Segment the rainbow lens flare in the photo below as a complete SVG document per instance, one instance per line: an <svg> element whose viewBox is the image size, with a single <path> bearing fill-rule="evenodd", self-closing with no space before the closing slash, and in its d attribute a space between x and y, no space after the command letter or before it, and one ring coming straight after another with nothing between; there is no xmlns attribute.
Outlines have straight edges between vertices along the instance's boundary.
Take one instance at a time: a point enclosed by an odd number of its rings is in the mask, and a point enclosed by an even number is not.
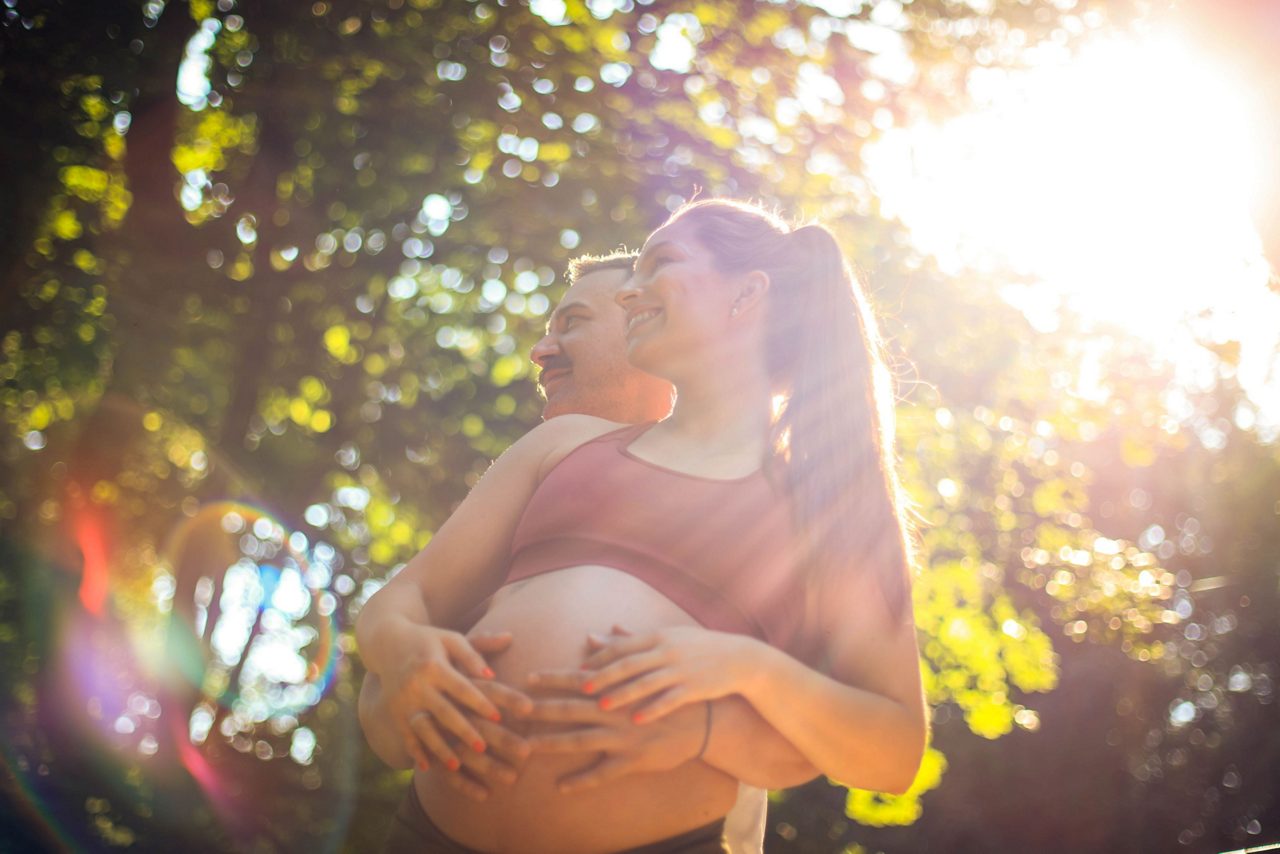
<svg viewBox="0 0 1280 854"><path fill-rule="evenodd" d="M34 847L74 850L102 845L199 844L237 848L261 839L283 815L303 823L308 841L332 849L343 837L352 809L358 735L352 691L335 698L333 690L344 661L337 618L343 601L330 588L342 559L330 545L311 542L264 509L245 502L220 501L193 508L168 532L160 549L125 549L120 543L134 542L91 506L70 516L66 529L79 551L79 568L23 552L20 578L29 586L21 630L30 653L3 709L6 725L0 748L20 822ZM151 556L150 565L129 564L140 554ZM87 804L80 792L95 791Z"/></svg>

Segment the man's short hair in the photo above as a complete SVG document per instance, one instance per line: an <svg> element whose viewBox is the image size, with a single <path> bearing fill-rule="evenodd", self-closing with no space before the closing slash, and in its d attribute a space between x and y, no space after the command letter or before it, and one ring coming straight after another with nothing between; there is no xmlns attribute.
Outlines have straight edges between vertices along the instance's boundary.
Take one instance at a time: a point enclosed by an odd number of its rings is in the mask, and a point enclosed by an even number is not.
<svg viewBox="0 0 1280 854"><path fill-rule="evenodd" d="M609 270L623 270L629 273L634 269L635 262L640 253L629 250L621 249L604 255L583 255L573 259L569 263L567 270L567 281L571 285L583 276Z"/></svg>

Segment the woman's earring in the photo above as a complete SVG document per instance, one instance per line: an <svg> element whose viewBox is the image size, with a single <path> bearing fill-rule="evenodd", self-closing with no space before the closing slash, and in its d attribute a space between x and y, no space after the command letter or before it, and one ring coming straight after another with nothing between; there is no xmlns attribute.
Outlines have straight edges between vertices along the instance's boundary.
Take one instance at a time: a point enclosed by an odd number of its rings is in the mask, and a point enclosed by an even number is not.
<svg viewBox="0 0 1280 854"><path fill-rule="evenodd" d="M739 306L736 304L731 307L731 311L730 316L735 317L739 314Z"/></svg>

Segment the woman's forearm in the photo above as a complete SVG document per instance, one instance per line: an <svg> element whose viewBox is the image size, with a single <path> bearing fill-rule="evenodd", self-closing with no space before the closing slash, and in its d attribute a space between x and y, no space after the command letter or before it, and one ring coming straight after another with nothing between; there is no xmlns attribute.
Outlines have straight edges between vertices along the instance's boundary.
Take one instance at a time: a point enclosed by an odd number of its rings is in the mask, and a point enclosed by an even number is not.
<svg viewBox="0 0 1280 854"><path fill-rule="evenodd" d="M752 636L687 626L666 628L648 635L622 637L603 644L584 661L582 671L569 677L579 689L596 696L602 709L640 704L632 717L641 724L663 717L681 707L705 700L741 695L779 736L789 742L818 772L852 786L891 792L905 791L913 781L925 748L926 718L917 665L913 624L904 617L891 633L872 630L867 641L835 633L825 655L835 679L819 672Z"/></svg>
<svg viewBox="0 0 1280 854"><path fill-rule="evenodd" d="M731 696L713 701L712 723L707 745L702 757L703 761L751 786L773 789L789 788L809 781L820 773L796 747L774 728L743 697Z"/></svg>
<svg viewBox="0 0 1280 854"><path fill-rule="evenodd" d="M924 707L911 708L890 698L844 684L807 667L779 650L761 644L750 678L744 685L743 696L770 726L782 736L822 774L848 786L901 794L912 783L925 747L927 728Z"/></svg>

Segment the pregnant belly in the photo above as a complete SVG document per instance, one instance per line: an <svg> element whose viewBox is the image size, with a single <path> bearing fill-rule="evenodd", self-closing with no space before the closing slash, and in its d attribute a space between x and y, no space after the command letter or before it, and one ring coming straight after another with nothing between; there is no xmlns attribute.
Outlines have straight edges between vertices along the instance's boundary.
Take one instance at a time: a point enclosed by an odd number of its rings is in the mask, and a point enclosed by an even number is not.
<svg viewBox="0 0 1280 854"><path fill-rule="evenodd" d="M479 804L450 789L442 775L452 773L437 766L426 772L415 772L415 787L429 816L446 834L470 847L493 852L609 852L637 846L696 828L727 813L737 794L736 780L700 762L689 762L667 772L634 774L592 790L563 795L556 781L595 762L594 754L531 756L514 785L492 785L489 799ZM511 631L514 639L509 649L491 662L498 679L524 690L526 676L533 671L577 668L585 656L587 633L607 634L616 623L637 634L670 626L697 625L691 617L663 595L632 576L606 567L586 566L553 571L502 588L472 631Z"/></svg>

